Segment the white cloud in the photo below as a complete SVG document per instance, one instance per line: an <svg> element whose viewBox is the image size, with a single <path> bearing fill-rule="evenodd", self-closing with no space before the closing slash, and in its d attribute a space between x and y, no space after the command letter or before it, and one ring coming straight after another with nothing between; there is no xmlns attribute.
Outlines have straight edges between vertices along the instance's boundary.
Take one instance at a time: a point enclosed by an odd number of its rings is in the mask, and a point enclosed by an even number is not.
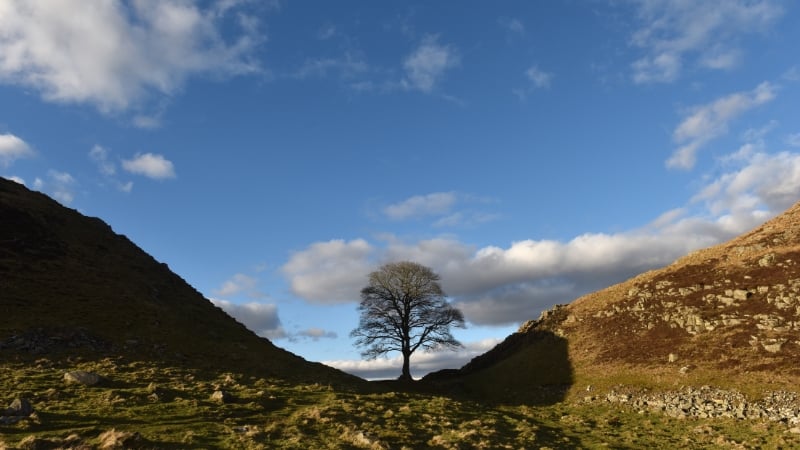
<svg viewBox="0 0 800 450"><path fill-rule="evenodd" d="M529 94L539 89L548 89L550 86L553 78L553 74L541 70L538 66L534 65L529 68L525 71L525 76L528 82L527 86L520 88L516 88L512 89L512 93L514 94L522 101L526 100Z"/></svg>
<svg viewBox="0 0 800 450"><path fill-rule="evenodd" d="M421 378L429 373L444 369L456 369L464 366L473 358L487 352L501 342L497 339L487 339L482 341L465 343L463 348L452 351L448 350L424 352L416 352L411 356L410 363L412 375L416 378ZM322 361L322 363L338 369L366 379L394 379L400 375L402 366L402 356L398 355L390 358L379 358L372 360L336 360Z"/></svg>
<svg viewBox="0 0 800 450"><path fill-rule="evenodd" d="M448 213L457 201L457 195L453 192L438 192L424 195L413 196L407 199L397 203L389 205L383 209L383 213L392 220L402 220L417 217L435 215L442 215Z"/></svg>
<svg viewBox="0 0 800 450"><path fill-rule="evenodd" d="M292 254L288 262L280 269L289 280L292 293L311 302L320 303L345 303L359 301L360 291L367 282L367 276L372 267L369 258L373 248L366 240L357 239L347 242L340 240L313 243L307 249Z"/></svg>
<svg viewBox="0 0 800 450"><path fill-rule="evenodd" d="M230 75L254 72L259 68L252 60L253 50L264 40L254 25L256 19L241 12L233 14L234 3L228 2L229 7L202 9L192 0L138 0L127 2L116 0L51 1L47 0L6 0L0 6L0 82L19 85L38 90L46 101L92 104L105 113L125 110L154 94L171 95L181 88L186 78L198 74L217 74ZM229 18L238 25L239 34L227 42L220 31Z"/></svg>
<svg viewBox="0 0 800 450"><path fill-rule="evenodd" d="M111 161L109 161L108 155L109 153L107 149L99 145L94 145L90 151L89 154L90 159L96 163L101 174L108 176L112 176L116 174L116 165Z"/></svg>
<svg viewBox="0 0 800 450"><path fill-rule="evenodd" d="M49 170L46 179L36 177L33 184L33 189L46 193L64 205L68 205L74 200L75 194L75 190L77 183L73 176L66 172L62 172L54 170Z"/></svg>
<svg viewBox="0 0 800 450"><path fill-rule="evenodd" d="M214 292L216 296L225 297L232 297L240 294L244 294L250 298L261 299L268 297L265 293L259 291L258 286L258 279L241 273L237 273L223 283L220 289Z"/></svg>
<svg viewBox="0 0 800 450"><path fill-rule="evenodd" d="M786 137L786 144L792 147L800 147L800 133L795 133Z"/></svg>
<svg viewBox="0 0 800 450"><path fill-rule="evenodd" d="M404 60L404 68L407 76L400 83L405 89L416 90L426 93L432 92L443 77L446 71L459 65L460 58L456 49L452 46L439 44L437 36L426 36L418 47Z"/></svg>
<svg viewBox="0 0 800 450"><path fill-rule="evenodd" d="M154 179L159 179L176 178L173 163L160 154L145 153L143 154L136 154L134 158L129 160L123 160L122 164L123 169L131 173L145 176Z"/></svg>
<svg viewBox="0 0 800 450"><path fill-rule="evenodd" d="M726 69L731 69L739 66L743 59L742 52L737 49L719 49L719 52L711 52L703 56L701 60L701 64L706 67L719 70Z"/></svg>
<svg viewBox="0 0 800 450"><path fill-rule="evenodd" d="M777 87L767 82L763 82L751 91L747 92L739 92L722 97L707 104L691 108L689 113L676 128L673 133L673 140L680 145L666 162L667 168L690 169L694 167L696 160L696 155L700 148L708 142L726 133L730 122L745 112L774 99L776 95Z"/></svg>
<svg viewBox="0 0 800 450"><path fill-rule="evenodd" d="M437 238L406 242L391 235L383 235L372 245L365 240L318 242L293 255L282 271L293 287L294 294L311 302L326 303L356 302L370 272L383 263L391 261L412 260L428 266L441 275L443 288L471 323L503 325L517 323L537 317L541 311L559 303L567 303L582 295L624 280L639 273L666 265L689 252L725 241L755 227L800 199L800 154L787 152L767 154L762 143L747 143L747 151L738 150L724 159L725 173L711 180L683 207L667 211L649 223L635 229L614 233L586 233L565 241L528 239L501 246L476 247L452 238ZM754 131L745 135L758 139L761 133Z"/></svg>
<svg viewBox="0 0 800 450"><path fill-rule="evenodd" d="M724 174L706 186L694 197L693 201L703 201L714 215L726 212L736 216L761 209L773 213L783 211L800 199L800 154L787 152L782 152L774 155L760 152L747 156L741 168Z"/></svg>
<svg viewBox="0 0 800 450"><path fill-rule="evenodd" d="M162 126L160 114L152 115L139 114L134 116L132 122L135 127L142 129L156 129Z"/></svg>
<svg viewBox="0 0 800 450"><path fill-rule="evenodd" d="M119 190L126 193L130 193L133 188L133 181L123 182L117 178L117 167L114 161L111 160L110 154L110 150L100 145L95 144L90 150L88 154L89 158L94 162L103 178L110 184L114 186Z"/></svg>
<svg viewBox="0 0 800 450"><path fill-rule="evenodd" d="M21 178L17 176L10 176L6 178L19 184L25 185L26 184L24 180L24 179Z"/></svg>
<svg viewBox="0 0 800 450"><path fill-rule="evenodd" d="M233 303L226 300L211 299L211 301L256 334L272 340L284 338L287 336L278 316L277 305L271 304L253 302L242 304Z"/></svg>
<svg viewBox="0 0 800 450"><path fill-rule="evenodd" d="M644 50L645 55L632 64L633 80L637 83L672 82L679 77L684 66L695 65L712 69L728 69L738 66L743 59L742 46L738 45L740 36L764 31L784 14L779 2L771 0L721 0L707 1L637 0L638 16L643 25L632 36L631 43Z"/></svg>
<svg viewBox="0 0 800 450"><path fill-rule="evenodd" d="M320 339L334 339L338 337L337 333L332 331L327 331L321 328L312 327L308 329L300 331L294 334L293 337L307 338L317 342Z"/></svg>
<svg viewBox="0 0 800 450"><path fill-rule="evenodd" d="M35 153L27 143L20 138L10 133L0 134L0 166L8 168L15 160L23 158L32 157Z"/></svg>
<svg viewBox="0 0 800 450"><path fill-rule="evenodd" d="M525 75L535 88L549 88L554 74L543 71L536 66L533 66L526 70Z"/></svg>

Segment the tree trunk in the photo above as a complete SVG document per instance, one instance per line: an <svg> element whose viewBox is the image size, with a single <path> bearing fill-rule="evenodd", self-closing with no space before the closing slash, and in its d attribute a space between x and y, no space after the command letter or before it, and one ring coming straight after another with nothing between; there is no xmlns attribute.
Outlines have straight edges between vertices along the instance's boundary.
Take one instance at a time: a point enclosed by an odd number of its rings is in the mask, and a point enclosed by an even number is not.
<svg viewBox="0 0 800 450"><path fill-rule="evenodd" d="M398 380L403 381L413 381L410 372L410 357L411 353L407 351L403 351L403 364L402 373Z"/></svg>

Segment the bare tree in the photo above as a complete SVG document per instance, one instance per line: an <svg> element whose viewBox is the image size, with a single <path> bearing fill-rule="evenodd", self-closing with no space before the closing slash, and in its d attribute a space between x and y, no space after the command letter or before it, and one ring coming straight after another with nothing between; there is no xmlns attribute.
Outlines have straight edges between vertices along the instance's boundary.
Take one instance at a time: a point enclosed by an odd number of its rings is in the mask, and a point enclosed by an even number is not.
<svg viewBox="0 0 800 450"><path fill-rule="evenodd" d="M364 348L361 356L372 359L392 351L399 351L403 356L403 368L399 380L412 380L409 363L411 355L418 349L455 348L463 346L450 333L450 326L463 328L465 324L462 312L450 305L438 281L440 277L428 267L412 262L387 263L370 274L368 285L361 290L360 317L359 326L351 332L351 337L357 338L355 344Z"/></svg>

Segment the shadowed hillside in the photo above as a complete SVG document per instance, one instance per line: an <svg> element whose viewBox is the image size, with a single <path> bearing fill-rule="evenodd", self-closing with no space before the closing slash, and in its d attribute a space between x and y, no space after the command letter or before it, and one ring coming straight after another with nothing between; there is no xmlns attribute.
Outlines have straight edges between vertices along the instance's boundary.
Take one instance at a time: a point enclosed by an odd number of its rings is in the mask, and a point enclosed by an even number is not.
<svg viewBox="0 0 800 450"><path fill-rule="evenodd" d="M436 385L449 386L457 392L488 401L510 403L541 404L549 404L562 401L568 389L573 382L573 371L569 357L567 340L555 333L550 327L550 323L559 323L553 318L562 314L562 308L556 308L550 312L546 312L540 320L527 322L520 329L488 352L475 358L459 370L444 370L427 375L423 381Z"/></svg>
<svg viewBox="0 0 800 450"><path fill-rule="evenodd" d="M255 371L263 375L313 381L354 381L358 379L323 365L306 361L255 335L211 303L163 264L156 261L124 236L114 233L110 227L99 219L86 217L16 183L0 178L0 357L6 360L77 355L97 359L108 356L118 356L224 370Z"/></svg>
<svg viewBox="0 0 800 450"><path fill-rule="evenodd" d="M648 272L544 313L540 319L528 323L496 348L457 371L444 371L427 377L432 381L451 383L471 391L528 392L531 388L573 384L573 394L624 385L642 388L674 389L682 386L710 384L760 394L767 389L794 389L800 376L800 249L800 204L796 204L783 214L729 242L692 253L661 269Z"/></svg>

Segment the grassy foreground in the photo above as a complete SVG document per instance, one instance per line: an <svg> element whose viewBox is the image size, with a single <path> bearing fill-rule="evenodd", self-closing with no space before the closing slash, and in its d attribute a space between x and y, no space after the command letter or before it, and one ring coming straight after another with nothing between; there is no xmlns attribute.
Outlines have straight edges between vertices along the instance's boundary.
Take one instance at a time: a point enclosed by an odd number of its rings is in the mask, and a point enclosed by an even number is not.
<svg viewBox="0 0 800 450"><path fill-rule="evenodd" d="M210 373L148 363L109 359L92 362L73 361L56 363L43 358L33 363L3 363L0 367L0 411L21 396L30 400L36 412L33 416L14 424L0 424L0 448L294 448L412 448L526 448L790 448L800 446L800 435L788 433L786 424L754 421L677 419L654 413L638 414L604 402L585 403L569 400L547 406L489 404L457 397L407 390L395 393L393 384L377 383L365 388L335 388L318 384L298 384L234 373ZM102 374L104 381L94 387L65 383L63 374L74 369ZM223 390L232 397L225 402L212 399L213 392Z"/></svg>

